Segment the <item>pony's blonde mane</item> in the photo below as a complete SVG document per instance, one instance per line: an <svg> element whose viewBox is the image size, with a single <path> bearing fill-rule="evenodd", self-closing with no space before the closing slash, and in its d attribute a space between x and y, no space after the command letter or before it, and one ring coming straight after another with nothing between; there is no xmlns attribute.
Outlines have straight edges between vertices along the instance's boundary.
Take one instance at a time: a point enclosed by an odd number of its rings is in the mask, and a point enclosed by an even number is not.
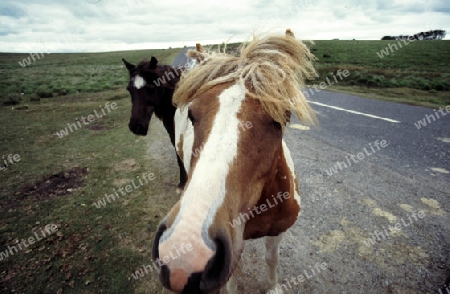
<svg viewBox="0 0 450 294"><path fill-rule="evenodd" d="M304 80L315 77L315 70L312 63L314 57L306 46L300 41L296 40L292 32L288 29L285 36L269 36L261 38L254 36L252 41L242 46L240 50L240 56L236 57L223 53L205 53L201 46L197 43L197 50L191 50L187 53L188 57L195 58L199 62L197 66L182 75L173 97L174 104L182 108L200 94L219 84L230 82L239 82L246 86L247 95L260 101L263 108L274 120L285 126L290 119L290 111L294 112L300 120L306 123L312 123L316 122L316 116L300 90L304 85Z"/></svg>

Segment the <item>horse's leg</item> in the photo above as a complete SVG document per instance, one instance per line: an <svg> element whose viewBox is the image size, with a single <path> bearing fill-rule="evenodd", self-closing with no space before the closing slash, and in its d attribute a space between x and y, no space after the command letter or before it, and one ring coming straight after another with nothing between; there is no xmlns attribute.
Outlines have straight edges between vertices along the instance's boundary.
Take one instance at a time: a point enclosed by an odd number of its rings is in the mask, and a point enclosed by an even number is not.
<svg viewBox="0 0 450 294"><path fill-rule="evenodd" d="M172 145L177 149L175 145L176 140L175 139L175 121L174 117L175 115L176 109L171 103L165 108L166 114L163 116L162 121L164 126L169 135ZM176 151L177 161L180 172L180 181L176 189L177 194L182 193L185 185L187 181L187 174L183 162ZM171 96L170 99L171 101Z"/></svg>
<svg viewBox="0 0 450 294"><path fill-rule="evenodd" d="M277 272L277 268L279 257L279 245L282 239L283 234L281 234L275 237L267 236L266 237L265 245L266 247L265 259L268 266L268 274L269 288L267 293L282 293L280 286L277 290L278 279Z"/></svg>
<svg viewBox="0 0 450 294"><path fill-rule="evenodd" d="M243 272L242 265L242 258L240 258L236 267L233 272L231 276L224 287L221 289L220 294L238 294L238 288L237 281L236 277L241 276L243 275L242 270Z"/></svg>
<svg viewBox="0 0 450 294"><path fill-rule="evenodd" d="M182 161L177 152L177 161L179 166L180 172L180 182L177 187L175 191L179 194L183 192L187 179L187 174Z"/></svg>
<svg viewBox="0 0 450 294"><path fill-rule="evenodd" d="M226 284L224 288L221 289L220 294L238 294L237 283L234 273L232 275Z"/></svg>

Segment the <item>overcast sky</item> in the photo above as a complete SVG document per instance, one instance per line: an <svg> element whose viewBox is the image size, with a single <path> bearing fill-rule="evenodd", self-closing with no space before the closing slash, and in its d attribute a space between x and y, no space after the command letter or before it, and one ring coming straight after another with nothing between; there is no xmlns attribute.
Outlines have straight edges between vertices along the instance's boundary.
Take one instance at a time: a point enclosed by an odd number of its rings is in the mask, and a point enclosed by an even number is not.
<svg viewBox="0 0 450 294"><path fill-rule="evenodd" d="M32 53L39 52L92 52L194 46L197 41L204 44L243 41L253 32L282 32L289 27L299 39L317 40L338 38L343 39L378 40L385 35L412 34L432 29L445 29L450 37L450 0L366 0L274 0L226 0L222 1L201 0L36 0L0 0L0 51Z"/></svg>

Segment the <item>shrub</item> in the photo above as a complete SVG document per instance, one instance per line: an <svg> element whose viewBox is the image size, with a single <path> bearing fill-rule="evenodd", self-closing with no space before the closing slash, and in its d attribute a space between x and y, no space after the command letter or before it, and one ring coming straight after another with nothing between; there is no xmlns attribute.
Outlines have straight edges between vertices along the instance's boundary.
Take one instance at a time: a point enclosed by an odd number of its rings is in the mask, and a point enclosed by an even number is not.
<svg viewBox="0 0 450 294"><path fill-rule="evenodd" d="M104 82L101 86L101 90L107 90L111 89L111 84L108 82Z"/></svg>
<svg viewBox="0 0 450 294"><path fill-rule="evenodd" d="M51 88L49 86L45 85L42 85L38 87L36 91L37 96L41 98L49 98L53 97L53 92Z"/></svg>
<svg viewBox="0 0 450 294"><path fill-rule="evenodd" d="M399 87L410 87L410 84L408 80L404 79L400 80L398 83Z"/></svg>
<svg viewBox="0 0 450 294"><path fill-rule="evenodd" d="M362 76L361 72L357 71L356 72L355 70L351 76L352 78L357 80L362 77Z"/></svg>
<svg viewBox="0 0 450 294"><path fill-rule="evenodd" d="M38 102L40 101L40 97L36 96L38 95L34 93L30 95L30 101L33 102Z"/></svg>
<svg viewBox="0 0 450 294"><path fill-rule="evenodd" d="M423 78L417 77L413 78L412 79L412 87L418 89L422 90L426 90L427 91L431 89L431 86L429 81Z"/></svg>
<svg viewBox="0 0 450 294"><path fill-rule="evenodd" d="M16 105L20 103L22 99L20 93L9 93L4 97L3 102L4 105Z"/></svg>
<svg viewBox="0 0 450 294"><path fill-rule="evenodd" d="M69 93L69 89L65 87L61 87L55 90L55 91L58 96L63 96L68 94Z"/></svg>
<svg viewBox="0 0 450 294"><path fill-rule="evenodd" d="M361 76L361 77L357 79L357 82L363 84L367 84L368 82L368 78L366 77Z"/></svg>
<svg viewBox="0 0 450 294"><path fill-rule="evenodd" d="M436 90L439 91L444 91L450 88L448 85L446 85L445 81L439 79L437 80L433 80L431 84L431 88Z"/></svg>
<svg viewBox="0 0 450 294"><path fill-rule="evenodd" d="M399 87L399 83L398 83L397 79L393 78L389 80L389 82L390 86L395 87Z"/></svg>
<svg viewBox="0 0 450 294"><path fill-rule="evenodd" d="M421 85L421 89L426 90L427 90L427 91L431 89L431 87L429 83L424 83Z"/></svg>

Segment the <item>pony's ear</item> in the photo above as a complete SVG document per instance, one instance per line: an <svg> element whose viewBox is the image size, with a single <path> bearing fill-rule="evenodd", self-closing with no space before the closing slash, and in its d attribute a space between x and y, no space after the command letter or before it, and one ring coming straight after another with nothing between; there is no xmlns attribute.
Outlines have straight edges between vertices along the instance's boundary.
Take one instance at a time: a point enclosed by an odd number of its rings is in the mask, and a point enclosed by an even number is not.
<svg viewBox="0 0 450 294"><path fill-rule="evenodd" d="M154 69L158 66L157 65L158 62L156 58L152 56L150 62L149 67L150 69Z"/></svg>
<svg viewBox="0 0 450 294"><path fill-rule="evenodd" d="M208 57L208 53L205 53L205 51L201 44L197 43L196 45L196 49L191 49L187 51L186 56L190 58L194 59L198 62L196 63L200 63Z"/></svg>
<svg viewBox="0 0 450 294"><path fill-rule="evenodd" d="M123 58L122 59L122 60L124 63L127 69L130 71L135 68L135 65L132 64L128 62Z"/></svg>
<svg viewBox="0 0 450 294"><path fill-rule="evenodd" d="M287 36L285 37L291 37L295 38L295 36L293 32L288 28L286 31L285 35Z"/></svg>
<svg viewBox="0 0 450 294"><path fill-rule="evenodd" d="M205 52L205 51L201 44L200 43L196 43L196 50L199 52Z"/></svg>

